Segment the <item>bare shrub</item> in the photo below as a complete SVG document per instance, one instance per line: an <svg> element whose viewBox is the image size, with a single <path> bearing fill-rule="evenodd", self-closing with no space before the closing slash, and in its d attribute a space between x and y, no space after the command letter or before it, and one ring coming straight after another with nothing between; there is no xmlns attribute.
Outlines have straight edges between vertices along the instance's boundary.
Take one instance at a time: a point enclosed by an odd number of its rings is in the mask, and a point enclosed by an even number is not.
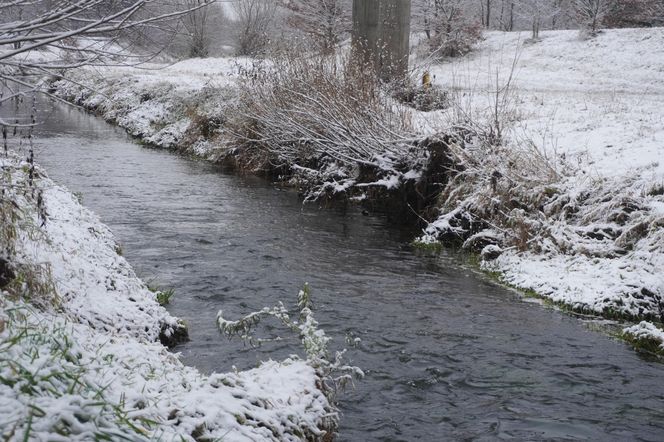
<svg viewBox="0 0 664 442"><path fill-rule="evenodd" d="M276 12L277 4L274 0L238 0L234 5L238 20L239 27L237 41L237 55L244 56L253 56L262 54L269 43L269 32Z"/></svg>
<svg viewBox="0 0 664 442"><path fill-rule="evenodd" d="M482 28L480 24L470 19L465 10L463 0L441 0L430 4L426 2L420 14L425 16L425 33L427 37L425 42L431 59L439 59L447 57L457 57L468 53L482 39ZM416 16L418 9L416 7Z"/></svg>
<svg viewBox="0 0 664 442"><path fill-rule="evenodd" d="M435 85L418 85L416 81L411 80L404 83L406 84L398 86L394 93L394 97L401 102L417 110L424 112L429 112L437 110L441 110L447 108L450 104L449 96L447 91Z"/></svg>
<svg viewBox="0 0 664 442"><path fill-rule="evenodd" d="M474 47L482 38L482 27L476 24L467 24L458 27L454 27L439 33L430 40L429 44L433 54L437 58L452 57L456 57L464 55L470 52Z"/></svg>
<svg viewBox="0 0 664 442"><path fill-rule="evenodd" d="M228 125L231 145L242 145L240 155L248 155L243 162L255 168L287 170L320 182L336 180L349 184L359 177L361 170L372 170L374 174L399 174L399 167L406 167L414 153L412 149L413 131L409 111L392 100L375 76L362 71L347 58L322 56L302 58L295 51L280 55L268 66L256 66L245 74L241 87L239 102Z"/></svg>

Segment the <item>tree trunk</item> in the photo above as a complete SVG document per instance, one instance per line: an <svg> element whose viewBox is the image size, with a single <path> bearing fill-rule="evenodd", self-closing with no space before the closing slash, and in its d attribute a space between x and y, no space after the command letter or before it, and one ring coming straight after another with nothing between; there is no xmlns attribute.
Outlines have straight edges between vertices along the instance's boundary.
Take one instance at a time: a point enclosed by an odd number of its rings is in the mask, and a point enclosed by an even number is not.
<svg viewBox="0 0 664 442"><path fill-rule="evenodd" d="M409 42L410 30L410 0L354 0L353 7L353 49L357 62L373 67L377 75L384 81L404 80L408 69Z"/></svg>

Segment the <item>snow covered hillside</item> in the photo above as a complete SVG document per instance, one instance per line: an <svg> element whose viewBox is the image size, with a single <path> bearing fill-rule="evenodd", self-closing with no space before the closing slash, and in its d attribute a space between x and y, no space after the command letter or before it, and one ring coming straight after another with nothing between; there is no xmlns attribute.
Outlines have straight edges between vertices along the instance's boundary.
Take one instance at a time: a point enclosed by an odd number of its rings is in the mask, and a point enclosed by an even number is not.
<svg viewBox="0 0 664 442"><path fill-rule="evenodd" d="M254 370L206 376L183 364L158 341L168 342L182 334L182 325L163 308L121 255L111 232L67 190L54 184L41 169L9 153L1 159L3 196L0 200L2 259L0 263L0 434L6 440L231 440L236 441L322 439L337 424L335 411L317 385L320 380L314 368L304 360L269 361Z"/></svg>
<svg viewBox="0 0 664 442"><path fill-rule="evenodd" d="M511 123L509 143L533 142L550 158L563 157L569 162L580 164L582 173L592 176L608 177L629 174L649 174L655 179L664 177L664 110L664 28L605 30L594 39L582 40L577 31L549 31L541 33L541 41L531 43L529 33L489 32L477 50L467 56L432 68L436 84L464 92L466 100L471 101L478 117L489 111L490 97L497 87L505 85L514 67L513 92L506 106L505 117Z"/></svg>
<svg viewBox="0 0 664 442"><path fill-rule="evenodd" d="M508 159L485 162L487 178L472 189L475 196L486 196L487 203L477 199L457 200L427 229L428 239L439 238L457 214L451 212L465 208L476 215L500 198L500 192L511 194L500 206L523 232L524 247L505 247L500 258L484 264L487 269L500 272L506 282L538 293L579 311L614 316L648 317L664 321L664 173L664 28L606 30L593 39L582 40L577 31L544 31L539 42L528 41L529 33L490 32L473 54L431 67L437 85L452 91L455 107L423 118L420 125L427 128L456 124L467 118L490 125L498 118L503 130L501 154ZM505 165L515 151L548 169L551 177L527 182L528 167ZM487 237L505 236L499 227L481 233ZM518 205L528 197L532 203L529 211Z"/></svg>

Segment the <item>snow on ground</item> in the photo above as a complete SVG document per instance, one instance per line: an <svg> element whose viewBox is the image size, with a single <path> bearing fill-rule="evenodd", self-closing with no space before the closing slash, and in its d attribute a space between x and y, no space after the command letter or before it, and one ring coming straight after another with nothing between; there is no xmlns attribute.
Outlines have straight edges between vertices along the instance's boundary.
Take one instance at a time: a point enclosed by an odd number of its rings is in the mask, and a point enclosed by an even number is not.
<svg viewBox="0 0 664 442"><path fill-rule="evenodd" d="M11 154L1 159L3 196L0 209L4 221L0 233L4 250L13 251L9 257L15 272L11 283L0 291L0 434L7 440L120 440L299 440L305 436L322 437L322 428L333 428L336 416L326 397L317 387L318 378L314 369L304 360L269 361L250 371L204 376L192 368L183 366L177 357L156 341L161 334L169 334L179 329L178 321L156 302L155 297L136 276L126 260L117 254L117 246L110 231L67 190L54 184L41 169L36 168L34 185L29 184L30 165ZM3 261L1 280L8 275Z"/></svg>
<svg viewBox="0 0 664 442"><path fill-rule="evenodd" d="M530 33L489 32L476 51L463 58L432 67L435 84L460 90L478 115L487 112L490 105L489 96L496 88L496 73L499 87L505 84L514 66L513 94L506 110L506 118L514 120L508 142L519 143L531 141L553 158L563 156L568 161L581 164L588 173L604 176L614 176L637 171L649 171L664 177L664 113L661 108L664 97L664 28L607 30L590 40L580 39L578 31L543 31L540 42L528 42Z"/></svg>
<svg viewBox="0 0 664 442"><path fill-rule="evenodd" d="M529 32L489 32L477 50L466 57L432 67L435 84L459 90L470 97L478 112L485 110L487 95L495 90L497 72L500 86L504 85L514 64L513 98L516 115L509 142L516 143L523 140L531 140L544 150L588 163L589 170L604 176L621 174L644 167L664 176L661 147L664 143L664 114L661 110L664 91L664 28L607 30L590 40L582 40L577 31L544 31L539 42L528 42Z"/></svg>
<svg viewBox="0 0 664 442"><path fill-rule="evenodd" d="M457 105L449 110L419 115L419 125L425 132L459 121L459 116L468 116L475 120L490 121L495 115L496 91L505 86L513 73L509 92L498 96L499 114L506 128L503 144L511 149L537 152L562 178L549 186L559 194L549 199L564 209L565 214L543 206L538 222L556 245L545 250L520 252L514 248L508 249L496 261L483 263L487 269L501 273L505 281L521 288L532 289L545 296L583 311L608 315L664 317L664 219L662 210L664 185L664 28L606 30L593 39L582 40L577 31L543 31L540 42L529 41L530 33L489 32L477 50L467 56L430 67L435 84L451 91ZM428 230L429 238L434 237L449 224L450 216L444 216ZM492 191L488 183L477 192L490 196Z"/></svg>

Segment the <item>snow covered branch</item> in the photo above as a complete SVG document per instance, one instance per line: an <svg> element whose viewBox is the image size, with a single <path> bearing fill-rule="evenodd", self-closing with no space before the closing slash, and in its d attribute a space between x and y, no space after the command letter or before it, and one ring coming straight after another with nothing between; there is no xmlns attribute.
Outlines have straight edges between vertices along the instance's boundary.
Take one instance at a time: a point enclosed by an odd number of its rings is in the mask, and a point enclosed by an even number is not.
<svg viewBox="0 0 664 442"><path fill-rule="evenodd" d="M0 78L13 92L8 96L0 97L0 103L17 94L24 94L38 90L44 77L61 78L67 69L89 65L103 65L125 63L127 58L136 63L155 54L154 52L143 57L129 56L127 49L128 42L123 38L127 32L170 22L179 21L182 17L196 13L207 7L216 0L158 2L154 0L105 1L97 0L85 0L58 2L37 0L29 2L25 1L3 2L0 23Z"/></svg>

